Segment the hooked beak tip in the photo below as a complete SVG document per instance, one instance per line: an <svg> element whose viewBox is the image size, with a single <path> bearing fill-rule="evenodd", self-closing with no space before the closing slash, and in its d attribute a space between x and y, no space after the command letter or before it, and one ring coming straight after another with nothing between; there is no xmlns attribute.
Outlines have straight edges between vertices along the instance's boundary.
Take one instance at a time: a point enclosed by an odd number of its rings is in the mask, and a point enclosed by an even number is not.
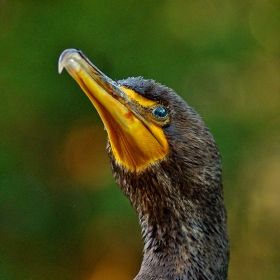
<svg viewBox="0 0 280 280"><path fill-rule="evenodd" d="M75 49L67 49L63 51L60 56L58 62L58 73L61 74L61 73L66 66L67 62L68 62L72 59L69 59L70 55L74 53L75 53L79 52Z"/></svg>

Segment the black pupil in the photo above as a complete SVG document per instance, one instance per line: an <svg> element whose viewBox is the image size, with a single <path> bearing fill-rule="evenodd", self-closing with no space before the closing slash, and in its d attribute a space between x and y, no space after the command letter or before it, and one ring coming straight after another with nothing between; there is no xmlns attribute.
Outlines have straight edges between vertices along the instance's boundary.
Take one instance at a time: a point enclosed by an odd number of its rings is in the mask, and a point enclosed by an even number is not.
<svg viewBox="0 0 280 280"><path fill-rule="evenodd" d="M167 116L167 112L165 108L163 107L158 107L154 109L153 112L155 116L162 118Z"/></svg>

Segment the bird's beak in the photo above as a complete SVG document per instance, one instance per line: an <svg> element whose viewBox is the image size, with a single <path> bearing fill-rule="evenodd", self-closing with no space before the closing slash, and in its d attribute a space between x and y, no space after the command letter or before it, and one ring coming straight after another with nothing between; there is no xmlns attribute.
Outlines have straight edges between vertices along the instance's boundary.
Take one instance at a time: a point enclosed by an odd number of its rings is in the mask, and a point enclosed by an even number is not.
<svg viewBox="0 0 280 280"><path fill-rule="evenodd" d="M151 163L161 159L167 155L169 148L168 143L161 127L151 122L141 113L137 109L134 105L135 101L144 106L153 106L157 104L156 101L149 100L132 90L121 86L101 72L96 66L92 64L82 52L74 49L67 49L60 55L59 62L59 74L65 68L74 79L75 79L86 94L98 112L104 124L107 131L112 151L117 161L130 169L138 170L146 166Z"/></svg>

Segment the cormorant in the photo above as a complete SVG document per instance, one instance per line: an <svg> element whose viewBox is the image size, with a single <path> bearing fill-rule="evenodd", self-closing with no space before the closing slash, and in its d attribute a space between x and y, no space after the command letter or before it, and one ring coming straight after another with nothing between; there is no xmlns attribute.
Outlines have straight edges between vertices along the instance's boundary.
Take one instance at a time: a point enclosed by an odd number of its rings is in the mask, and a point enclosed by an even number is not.
<svg viewBox="0 0 280 280"><path fill-rule="evenodd" d="M221 158L213 137L196 111L191 107L171 89L151 80L146 80L141 77L131 78L115 81L109 78L93 65L81 51L73 49L66 49L59 58L59 73L65 68L78 83L98 111L108 133L108 149L113 175L121 190L129 199L139 217L144 245L142 265L138 274L133 280L187 280L194 279L205 280L216 279L223 280L227 278L229 255L229 244L225 209L221 179Z"/></svg>

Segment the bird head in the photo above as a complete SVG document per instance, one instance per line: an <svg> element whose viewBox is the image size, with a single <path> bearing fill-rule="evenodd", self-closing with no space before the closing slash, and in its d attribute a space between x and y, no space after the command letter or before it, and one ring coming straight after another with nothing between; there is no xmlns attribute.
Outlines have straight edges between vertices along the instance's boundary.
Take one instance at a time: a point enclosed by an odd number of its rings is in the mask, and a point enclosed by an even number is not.
<svg viewBox="0 0 280 280"><path fill-rule="evenodd" d="M172 155L176 156L175 166L200 169L201 173L219 161L219 155L214 140L198 114L180 97L172 90L152 80L146 80L140 77L115 81L109 78L94 65L89 60L82 52L74 49L67 49L61 55L59 61L59 69L60 73L64 67L78 83L84 91L99 113L107 131L109 140L109 147L113 160L127 170L134 172L140 172L149 166L168 159L172 161ZM216 175L219 176L219 170Z"/></svg>

